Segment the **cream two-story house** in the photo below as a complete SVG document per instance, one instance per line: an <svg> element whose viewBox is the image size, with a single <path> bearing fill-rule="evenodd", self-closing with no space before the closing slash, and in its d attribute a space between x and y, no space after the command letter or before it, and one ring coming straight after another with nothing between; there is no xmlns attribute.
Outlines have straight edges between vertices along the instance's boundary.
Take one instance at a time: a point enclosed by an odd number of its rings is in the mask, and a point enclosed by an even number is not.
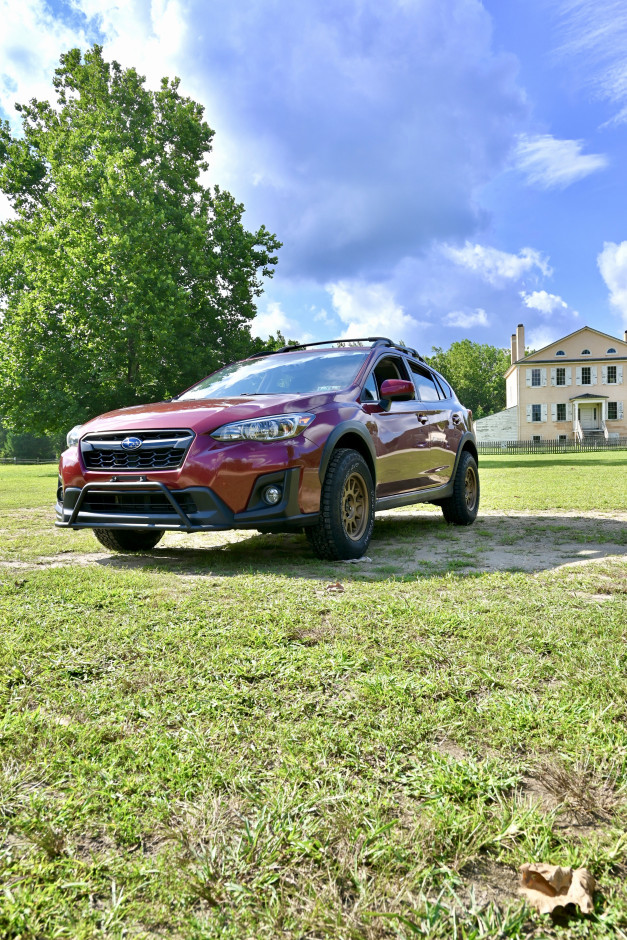
<svg viewBox="0 0 627 940"><path fill-rule="evenodd" d="M477 421L476 426L478 440L575 440L627 438L625 407L627 400L627 330L623 340L586 326L525 357L524 325L519 324L516 333L511 336L511 365L506 373L506 410Z"/></svg>

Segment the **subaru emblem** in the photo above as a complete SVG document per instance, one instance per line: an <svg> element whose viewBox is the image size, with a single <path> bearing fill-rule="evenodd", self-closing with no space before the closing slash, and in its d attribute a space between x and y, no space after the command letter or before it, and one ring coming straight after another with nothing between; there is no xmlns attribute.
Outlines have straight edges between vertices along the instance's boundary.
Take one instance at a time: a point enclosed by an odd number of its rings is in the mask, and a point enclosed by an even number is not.
<svg viewBox="0 0 627 940"><path fill-rule="evenodd" d="M139 438L134 436L129 436L122 440L121 447L125 450L130 451L139 449L142 445L143 441Z"/></svg>

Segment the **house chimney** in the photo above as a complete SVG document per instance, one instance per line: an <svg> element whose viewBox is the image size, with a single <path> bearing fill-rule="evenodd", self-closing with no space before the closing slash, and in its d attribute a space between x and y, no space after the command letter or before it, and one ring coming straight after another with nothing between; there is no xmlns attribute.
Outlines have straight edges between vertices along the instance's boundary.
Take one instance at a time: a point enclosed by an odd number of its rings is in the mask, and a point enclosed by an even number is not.
<svg viewBox="0 0 627 940"><path fill-rule="evenodd" d="M511 334L511 362L512 364L518 359L517 352L517 345L516 334Z"/></svg>
<svg viewBox="0 0 627 940"><path fill-rule="evenodd" d="M525 343L524 328L523 324L518 324L517 329L516 338L517 336L517 358L520 359L524 358L525 352Z"/></svg>
<svg viewBox="0 0 627 940"><path fill-rule="evenodd" d="M627 328L624 333L624 337L626 343L627 341Z"/></svg>

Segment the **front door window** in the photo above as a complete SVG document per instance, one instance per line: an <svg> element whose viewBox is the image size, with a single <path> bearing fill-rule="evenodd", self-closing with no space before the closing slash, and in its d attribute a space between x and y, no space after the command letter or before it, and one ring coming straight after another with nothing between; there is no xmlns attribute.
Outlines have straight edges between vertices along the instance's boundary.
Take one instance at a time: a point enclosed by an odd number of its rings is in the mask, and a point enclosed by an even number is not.
<svg viewBox="0 0 627 940"><path fill-rule="evenodd" d="M418 413L426 407L417 399L406 401L391 400L388 408L380 404L381 388L384 381L388 379L411 380L404 360L400 356L386 355L379 359L363 388L361 397L362 405L368 416L368 427L374 440L377 459L377 496L382 497L409 492L432 484L428 475L431 464L430 449L430 423L421 423ZM376 402L371 402L368 397L368 390L372 394L372 388L376 388Z"/></svg>

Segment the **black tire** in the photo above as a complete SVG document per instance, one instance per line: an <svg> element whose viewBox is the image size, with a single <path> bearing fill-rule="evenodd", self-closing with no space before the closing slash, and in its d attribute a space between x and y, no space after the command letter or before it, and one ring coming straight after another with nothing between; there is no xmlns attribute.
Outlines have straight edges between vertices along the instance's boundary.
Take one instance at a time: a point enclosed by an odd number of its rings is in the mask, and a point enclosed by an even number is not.
<svg viewBox="0 0 627 940"><path fill-rule="evenodd" d="M374 485L369 467L361 455L354 450L339 448L332 454L322 488L319 520L314 526L306 527L306 535L318 557L327 560L343 560L361 557L365 552L371 539L374 523Z"/></svg>
<svg viewBox="0 0 627 940"><path fill-rule="evenodd" d="M156 546L165 533L161 530L123 529L94 528L93 532L98 541L107 549L120 552L140 552L149 551Z"/></svg>
<svg viewBox="0 0 627 940"><path fill-rule="evenodd" d="M466 526L472 524L475 520L479 509L480 490L478 470L476 461L469 451L464 451L460 457L455 475L452 495L439 501L444 517L447 523Z"/></svg>

